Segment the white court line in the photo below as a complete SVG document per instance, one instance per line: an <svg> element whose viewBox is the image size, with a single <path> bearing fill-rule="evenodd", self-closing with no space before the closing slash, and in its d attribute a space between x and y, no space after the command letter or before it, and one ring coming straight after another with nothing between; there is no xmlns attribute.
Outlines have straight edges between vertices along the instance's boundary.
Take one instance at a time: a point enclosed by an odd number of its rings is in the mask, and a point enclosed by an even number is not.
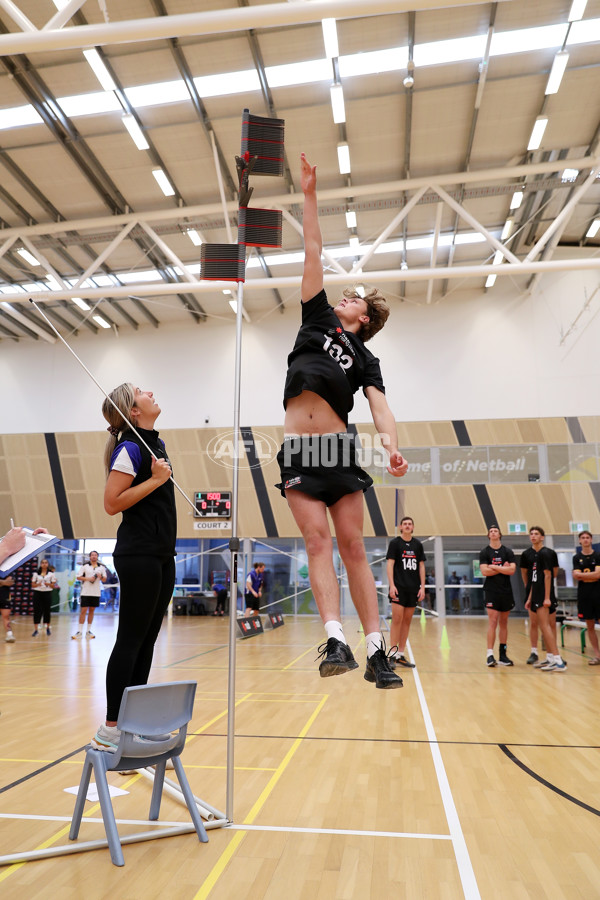
<svg viewBox="0 0 600 900"><path fill-rule="evenodd" d="M245 831L266 831L273 832L319 834L353 836L408 838L431 840L452 840L451 835L419 833L390 832L353 830L299 827L250 825L227 823L226 829Z"/></svg>
<svg viewBox="0 0 600 900"><path fill-rule="evenodd" d="M464 894L466 900L480 900L480 894L472 865L456 808L443 762L439 746L417 669L413 668L413 674L431 751L434 765L455 854ZM410 643L406 642L410 660L415 662Z"/></svg>

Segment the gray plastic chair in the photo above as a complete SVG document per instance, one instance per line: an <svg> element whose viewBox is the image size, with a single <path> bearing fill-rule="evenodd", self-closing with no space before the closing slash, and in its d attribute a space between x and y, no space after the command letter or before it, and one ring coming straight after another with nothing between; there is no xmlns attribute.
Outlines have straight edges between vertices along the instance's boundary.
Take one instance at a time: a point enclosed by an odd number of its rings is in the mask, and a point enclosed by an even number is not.
<svg viewBox="0 0 600 900"><path fill-rule="evenodd" d="M179 758L185 743L188 723L191 719L197 682L191 681L126 687L121 704L117 724L121 734L117 750L113 753L91 749L87 750L69 835L70 840L77 840L91 775L93 769L112 862L119 867L125 864L117 829L106 775L107 771L118 771L155 765L155 775L149 814L149 820L158 820L167 760L171 759L195 829L201 842L207 842L208 838L181 762ZM177 734L170 734L177 729Z"/></svg>

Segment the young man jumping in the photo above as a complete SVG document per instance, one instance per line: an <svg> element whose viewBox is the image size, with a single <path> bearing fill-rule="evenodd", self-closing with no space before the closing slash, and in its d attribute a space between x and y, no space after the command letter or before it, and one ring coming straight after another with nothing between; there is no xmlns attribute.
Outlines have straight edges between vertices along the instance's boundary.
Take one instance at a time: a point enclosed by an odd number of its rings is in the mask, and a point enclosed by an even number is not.
<svg viewBox="0 0 600 900"><path fill-rule="evenodd" d="M364 679L383 689L400 688L403 682L392 669L382 645L376 588L363 543L364 492L373 484L371 477L356 464L354 440L346 431L354 393L361 387L369 403L373 420L389 458L388 472L396 476L404 475L408 467L397 447L396 423L387 402L378 359L364 346L383 326L390 312L383 297L374 288L363 297L349 289L332 309L323 290L322 239L318 218L315 168L301 155L301 182L304 195L303 227L305 254L301 291L302 323L289 359L284 393L285 439L278 456L281 474L280 492L285 496L306 544L311 586L328 638L320 650L320 673L323 678L344 673L358 667L341 626L339 588L333 563L333 546L327 511L331 514L338 548L347 572L351 595L365 633L367 657Z"/></svg>

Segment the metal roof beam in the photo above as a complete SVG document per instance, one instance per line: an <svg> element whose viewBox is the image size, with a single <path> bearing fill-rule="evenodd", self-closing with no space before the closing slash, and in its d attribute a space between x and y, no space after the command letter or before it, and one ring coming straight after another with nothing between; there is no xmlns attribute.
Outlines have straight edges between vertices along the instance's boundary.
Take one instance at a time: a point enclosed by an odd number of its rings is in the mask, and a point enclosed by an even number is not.
<svg viewBox="0 0 600 900"><path fill-rule="evenodd" d="M188 36L225 34L254 29L276 28L318 22L327 17L342 19L362 18L403 12L455 7L458 0L370 0L368 5L362 0L311 0L311 3L280 3L256 5L246 8L228 9L146 18L23 33L0 35L0 55L72 49L82 49L92 46L149 41ZM461 0L461 6L481 5L481 0Z"/></svg>

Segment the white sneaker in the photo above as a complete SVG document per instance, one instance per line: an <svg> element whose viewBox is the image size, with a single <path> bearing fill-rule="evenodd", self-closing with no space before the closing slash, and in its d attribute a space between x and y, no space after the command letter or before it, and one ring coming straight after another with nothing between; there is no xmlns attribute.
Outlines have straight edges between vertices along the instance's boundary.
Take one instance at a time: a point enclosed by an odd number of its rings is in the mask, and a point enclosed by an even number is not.
<svg viewBox="0 0 600 900"><path fill-rule="evenodd" d="M98 729L91 741L91 746L95 749L115 753L117 749L121 733L117 726L109 726L102 724Z"/></svg>
<svg viewBox="0 0 600 900"><path fill-rule="evenodd" d="M80 631L78 631L70 637L73 640L81 640L82 638L82 632Z"/></svg>
<svg viewBox="0 0 600 900"><path fill-rule="evenodd" d="M86 638L91 639L95 639L96 635L90 631L88 629L88 631L86 634Z"/></svg>
<svg viewBox="0 0 600 900"><path fill-rule="evenodd" d="M12 631L8 631L6 635L5 642L11 643L16 641Z"/></svg>

